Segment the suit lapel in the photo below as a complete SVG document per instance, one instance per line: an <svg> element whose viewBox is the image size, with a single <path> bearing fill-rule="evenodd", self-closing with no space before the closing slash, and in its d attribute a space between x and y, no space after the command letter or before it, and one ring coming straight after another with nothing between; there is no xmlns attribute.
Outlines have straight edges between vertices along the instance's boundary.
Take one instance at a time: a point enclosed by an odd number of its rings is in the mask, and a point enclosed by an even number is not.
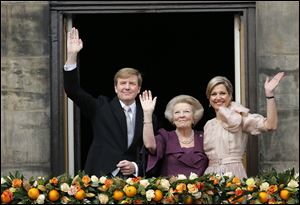
<svg viewBox="0 0 300 205"><path fill-rule="evenodd" d="M140 104L138 103L136 103L136 109L135 124L135 128L134 137L132 145L136 143L135 142L140 138L138 137L142 135L141 130L143 130L143 111Z"/></svg>
<svg viewBox="0 0 300 205"><path fill-rule="evenodd" d="M126 117L123 108L122 108L118 98L117 97L113 97L115 98L111 101L112 111L114 114L116 118L121 129L122 136L121 134L119 137L119 138L122 142L122 146L123 145L125 144L127 147L127 132ZM117 127L116 129L118 129Z"/></svg>

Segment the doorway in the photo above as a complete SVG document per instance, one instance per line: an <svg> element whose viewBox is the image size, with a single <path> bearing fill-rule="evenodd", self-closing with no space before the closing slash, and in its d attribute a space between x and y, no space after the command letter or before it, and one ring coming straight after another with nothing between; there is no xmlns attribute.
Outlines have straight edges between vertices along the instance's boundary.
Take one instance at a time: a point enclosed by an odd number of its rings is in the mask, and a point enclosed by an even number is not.
<svg viewBox="0 0 300 205"><path fill-rule="evenodd" d="M143 75L143 84L141 90L150 89L153 95L158 97L155 113L158 117L159 127L163 127L169 130L174 128L164 117L164 112L166 105L171 98L180 94L187 94L196 97L202 104L204 108L204 116L194 129L202 130L206 121L214 117L214 111L208 107L208 103L205 93L207 82L216 75L225 75L233 84L235 79L234 64L234 12L189 12L187 13L125 13L81 14L73 15L73 24L79 31L84 44L79 56L80 74L80 81L83 88L94 96L101 94L111 98L115 95L113 81L114 74L122 67L132 67L141 71ZM80 153L81 159L74 159L80 161L79 170L84 168L85 161L92 138L91 126L85 117L79 114L80 118L80 133L77 137L80 142Z"/></svg>

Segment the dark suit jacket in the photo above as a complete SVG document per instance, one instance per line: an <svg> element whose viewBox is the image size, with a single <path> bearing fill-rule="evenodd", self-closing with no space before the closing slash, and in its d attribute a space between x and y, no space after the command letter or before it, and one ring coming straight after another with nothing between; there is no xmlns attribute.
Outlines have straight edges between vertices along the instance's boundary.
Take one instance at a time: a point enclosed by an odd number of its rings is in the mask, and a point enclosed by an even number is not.
<svg viewBox="0 0 300 205"><path fill-rule="evenodd" d="M134 139L130 147L127 149L127 134L126 117L118 98L116 96L111 100L106 97L101 95L95 98L81 88L79 82L77 74L77 68L72 71L64 71L64 83L65 91L68 97L73 100L74 103L80 107L81 113L85 114L90 119L93 130L93 140L88 155L84 171L90 175L102 176L110 173L117 168L116 165L120 160L125 160L134 161L138 164L140 177L145 175L145 162L143 158L144 153L142 153L143 141L143 111L139 101L136 102L136 118ZM156 127L157 121L155 116L153 116L154 127Z"/></svg>

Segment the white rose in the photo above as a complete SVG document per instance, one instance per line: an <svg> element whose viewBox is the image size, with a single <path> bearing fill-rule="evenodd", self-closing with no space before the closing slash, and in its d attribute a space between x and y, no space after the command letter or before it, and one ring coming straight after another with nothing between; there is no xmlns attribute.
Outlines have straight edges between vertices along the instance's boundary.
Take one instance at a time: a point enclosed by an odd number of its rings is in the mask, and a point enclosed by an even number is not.
<svg viewBox="0 0 300 205"><path fill-rule="evenodd" d="M148 180L147 179L143 179L138 182L142 185L140 186L143 186L145 188L150 184Z"/></svg>
<svg viewBox="0 0 300 205"><path fill-rule="evenodd" d="M2 176L1 178L1 185L7 182Z"/></svg>
<svg viewBox="0 0 300 205"><path fill-rule="evenodd" d="M194 179L198 178L198 175L192 172L191 171L189 178L190 180L194 180Z"/></svg>
<svg viewBox="0 0 300 205"><path fill-rule="evenodd" d="M100 204L107 204L108 200L109 202L109 197L105 194L102 193L98 195L98 197Z"/></svg>
<svg viewBox="0 0 300 205"><path fill-rule="evenodd" d="M44 204L45 196L44 194L40 194L36 200L36 203L39 204Z"/></svg>
<svg viewBox="0 0 300 205"><path fill-rule="evenodd" d="M101 176L99 180L100 182L100 183L104 184L107 178L103 176L102 177Z"/></svg>
<svg viewBox="0 0 300 205"><path fill-rule="evenodd" d="M252 178L248 178L246 181L246 183L248 186L255 185L255 181L254 178L250 177Z"/></svg>
<svg viewBox="0 0 300 205"><path fill-rule="evenodd" d="M91 177L91 183L92 181L91 186L94 187L98 187L99 180L97 176L93 175Z"/></svg>
<svg viewBox="0 0 300 205"><path fill-rule="evenodd" d="M146 197L147 201L151 201L155 196L155 193L153 189L149 189L151 190L147 190L146 193Z"/></svg>
<svg viewBox="0 0 300 205"><path fill-rule="evenodd" d="M194 184L189 184L187 185L188 191L188 192L193 194L194 193L198 192L198 189L196 185Z"/></svg>
<svg viewBox="0 0 300 205"><path fill-rule="evenodd" d="M293 179L291 179L289 183L287 185L288 187L295 188L299 186L298 182Z"/></svg>
<svg viewBox="0 0 300 205"><path fill-rule="evenodd" d="M267 191L269 188L269 183L267 182L265 182L261 184L260 187L260 191Z"/></svg>
<svg viewBox="0 0 300 205"><path fill-rule="evenodd" d="M165 191L169 190L170 186L171 186L169 181L166 179L161 179L160 184L162 189Z"/></svg>
<svg viewBox="0 0 300 205"><path fill-rule="evenodd" d="M126 179L126 183L130 185L133 185L134 183L131 177L130 177Z"/></svg>
<svg viewBox="0 0 300 205"><path fill-rule="evenodd" d="M67 183L63 183L63 185L62 183L60 187L61 191L66 192L68 192L70 188L68 184Z"/></svg>
<svg viewBox="0 0 300 205"><path fill-rule="evenodd" d="M201 198L202 194L201 192L195 192L197 193L192 193L193 196L197 199Z"/></svg>
<svg viewBox="0 0 300 205"><path fill-rule="evenodd" d="M99 182L99 180L97 176L93 175L91 177L91 181L97 183Z"/></svg>
<svg viewBox="0 0 300 205"><path fill-rule="evenodd" d="M70 195L74 195L77 191L77 187L73 185L72 184L69 190L68 191L69 196Z"/></svg>
<svg viewBox="0 0 300 205"><path fill-rule="evenodd" d="M38 183L36 180L35 180L33 184L33 187L37 187Z"/></svg>

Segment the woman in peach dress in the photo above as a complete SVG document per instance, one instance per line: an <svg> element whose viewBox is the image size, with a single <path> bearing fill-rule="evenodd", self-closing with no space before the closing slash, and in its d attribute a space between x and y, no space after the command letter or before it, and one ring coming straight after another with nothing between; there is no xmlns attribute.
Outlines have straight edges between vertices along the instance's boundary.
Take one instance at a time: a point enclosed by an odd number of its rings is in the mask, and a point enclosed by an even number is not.
<svg viewBox="0 0 300 205"><path fill-rule="evenodd" d="M278 121L276 105L274 94L274 90L277 86L285 74L282 72L278 72L270 81L267 76L264 86L267 104L267 116L265 117L259 114L251 114L247 108L236 102L232 101L233 88L231 82L226 77L220 76L215 77L209 81L206 91L206 94L210 104L214 109L217 116L207 122L204 127L204 150L209 160L209 165L204 174L212 173L223 174L228 172L241 178L247 177L246 171L242 162L246 147L248 134L255 135L261 134L263 132L276 130Z"/></svg>

